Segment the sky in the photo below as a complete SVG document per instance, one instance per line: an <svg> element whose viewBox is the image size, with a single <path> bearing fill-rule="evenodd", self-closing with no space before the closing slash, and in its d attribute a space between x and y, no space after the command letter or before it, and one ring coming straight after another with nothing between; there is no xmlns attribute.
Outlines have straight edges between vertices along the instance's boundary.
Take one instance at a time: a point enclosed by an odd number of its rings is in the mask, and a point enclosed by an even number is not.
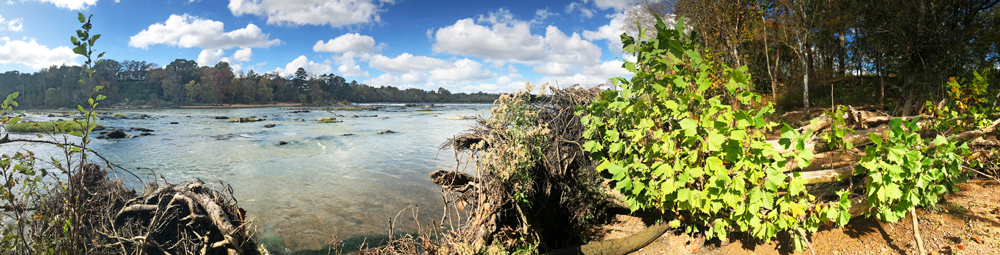
<svg viewBox="0 0 1000 255"><path fill-rule="evenodd" d="M163 67L176 59L196 60L201 66L212 66L224 60L237 72L279 73L287 76L302 67L311 75L331 73L375 87L384 85L431 90L443 87L454 92L511 92L523 88L526 82L566 87L574 84L598 85L615 76L630 76L622 67L620 35L625 11L631 8L622 0L528 1L453 0L166 0L0 0L0 71L34 72L55 65L80 65L85 59L73 54L69 38L80 27L77 12L93 16L91 33L102 35L94 45L95 51L106 51L105 59L147 61Z"/></svg>

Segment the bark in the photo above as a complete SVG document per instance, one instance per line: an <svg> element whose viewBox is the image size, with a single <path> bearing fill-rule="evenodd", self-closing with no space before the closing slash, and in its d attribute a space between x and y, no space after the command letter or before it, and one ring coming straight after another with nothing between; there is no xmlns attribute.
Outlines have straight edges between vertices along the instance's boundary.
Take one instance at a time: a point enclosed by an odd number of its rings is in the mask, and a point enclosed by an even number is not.
<svg viewBox="0 0 1000 255"><path fill-rule="evenodd" d="M568 255L572 254L593 255L622 255L627 254L642 248L652 242L657 238L670 229L669 225L665 223L660 223L648 227L644 230L630 236L622 238L606 240L574 247L570 247L554 251L550 255Z"/></svg>

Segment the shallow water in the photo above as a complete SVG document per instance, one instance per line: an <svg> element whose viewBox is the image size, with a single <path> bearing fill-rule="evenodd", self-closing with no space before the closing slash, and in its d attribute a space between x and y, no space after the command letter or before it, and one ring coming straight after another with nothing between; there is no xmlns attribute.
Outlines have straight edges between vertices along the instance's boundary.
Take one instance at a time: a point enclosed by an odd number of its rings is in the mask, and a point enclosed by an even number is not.
<svg viewBox="0 0 1000 255"><path fill-rule="evenodd" d="M477 104L449 104L429 112L413 111L420 108L389 107L376 111L312 111L308 113L289 113L293 110L275 108L116 110L111 112L126 114L130 117L145 114L152 117L147 119L100 120L105 127L122 128L141 127L155 130L151 136L117 140L95 140L90 146L112 161L146 178L160 175L172 182L200 179L208 183L218 183L216 176L230 183L240 204L255 221L259 236L277 241L292 250L319 249L333 241L360 235L382 234L388 232L387 220L409 205L419 206L421 224L425 226L433 219L440 219L442 205L439 187L430 182L427 173L440 169L456 169L454 155L451 149L439 151L437 147L449 138L468 129L475 120L446 120L445 117L460 115L488 115L491 105ZM230 123L226 120L216 120L215 116L256 116L266 118L263 122L243 123ZM415 231L415 226L408 211L401 216L395 231ZM35 153L59 155L56 148L29 146ZM341 123L317 123L315 119L336 115ZM138 188L140 183L131 177L125 179L128 186ZM20 146L9 144L1 148L5 153ZM397 131L391 134L375 134L379 129ZM354 115L379 115L375 117L351 118ZM46 116L30 115L32 119L45 120ZM273 128L264 128L264 124L278 124ZM278 141L288 141L287 145L274 145Z"/></svg>

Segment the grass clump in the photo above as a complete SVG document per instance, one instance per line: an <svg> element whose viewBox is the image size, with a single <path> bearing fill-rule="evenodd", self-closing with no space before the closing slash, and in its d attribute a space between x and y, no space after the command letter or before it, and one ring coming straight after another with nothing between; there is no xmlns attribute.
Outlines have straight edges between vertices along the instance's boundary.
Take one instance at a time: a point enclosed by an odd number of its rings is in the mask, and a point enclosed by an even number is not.
<svg viewBox="0 0 1000 255"><path fill-rule="evenodd" d="M32 122L24 121L6 125L5 130L12 133L41 133L46 132L63 133L75 131L84 132L88 127L84 120L54 120L56 121ZM91 122L89 126L95 126L100 125L96 122Z"/></svg>
<svg viewBox="0 0 1000 255"><path fill-rule="evenodd" d="M336 123L341 122L341 121L333 117L323 117L316 120L320 123Z"/></svg>

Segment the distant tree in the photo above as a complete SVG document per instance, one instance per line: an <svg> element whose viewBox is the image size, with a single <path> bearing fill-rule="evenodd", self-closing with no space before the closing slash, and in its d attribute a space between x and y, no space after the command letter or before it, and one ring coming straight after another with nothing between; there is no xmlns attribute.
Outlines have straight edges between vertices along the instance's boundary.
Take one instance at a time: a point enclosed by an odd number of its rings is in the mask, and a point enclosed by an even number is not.
<svg viewBox="0 0 1000 255"><path fill-rule="evenodd" d="M299 67L296 71L293 77L293 85L297 90L302 91L308 90L307 84L306 83L308 76L308 75L306 71L303 67Z"/></svg>

